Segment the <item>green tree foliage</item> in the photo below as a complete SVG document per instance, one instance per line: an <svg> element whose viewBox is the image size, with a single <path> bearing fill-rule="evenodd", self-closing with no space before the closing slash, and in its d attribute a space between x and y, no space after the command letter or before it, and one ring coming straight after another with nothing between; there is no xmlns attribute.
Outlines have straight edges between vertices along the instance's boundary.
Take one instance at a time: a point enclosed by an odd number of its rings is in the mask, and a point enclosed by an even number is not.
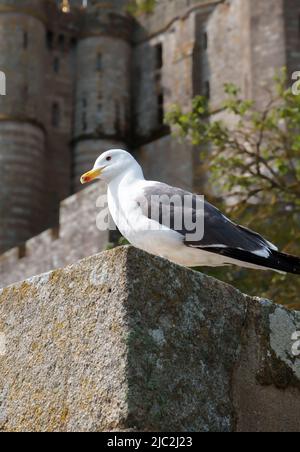
<svg viewBox="0 0 300 452"><path fill-rule="evenodd" d="M203 160L207 162L210 176L210 187L214 187L214 201L233 219L261 233L280 247L283 251L300 256L300 96L295 96L287 86L287 78L285 69L275 80L275 91L269 94L269 101L263 110L259 110L253 101L243 100L237 87L231 84L225 85L226 99L223 106L224 112L230 115L231 121L214 120L207 101L204 97L196 97L193 102L191 111L185 114L179 106L174 106L167 115L166 121L175 128L177 134L200 147ZM270 298L279 303L300 308L300 276L278 274L270 272L261 272L232 268L211 271L211 274L235 285L248 294Z"/></svg>
<svg viewBox="0 0 300 452"><path fill-rule="evenodd" d="M127 7L129 13L135 16L139 16L145 14L150 14L153 12L157 2L157 0L134 0L129 4L128 9Z"/></svg>

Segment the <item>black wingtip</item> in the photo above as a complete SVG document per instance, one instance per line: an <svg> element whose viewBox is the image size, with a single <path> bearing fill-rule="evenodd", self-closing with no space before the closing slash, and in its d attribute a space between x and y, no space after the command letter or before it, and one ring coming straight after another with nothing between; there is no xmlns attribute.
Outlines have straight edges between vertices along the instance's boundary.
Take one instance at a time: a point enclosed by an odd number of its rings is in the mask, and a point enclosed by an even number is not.
<svg viewBox="0 0 300 452"><path fill-rule="evenodd" d="M259 267L276 271L286 273L296 274L300 275L300 258L273 250L269 249L270 255L267 257L263 257L251 252L239 249L231 248L205 248L201 248L201 249L218 254L229 257L238 261L252 264Z"/></svg>
<svg viewBox="0 0 300 452"><path fill-rule="evenodd" d="M295 256L275 251L272 251L272 253L269 259L270 259L275 262L274 263L274 269L288 273L300 275L300 258L299 258Z"/></svg>

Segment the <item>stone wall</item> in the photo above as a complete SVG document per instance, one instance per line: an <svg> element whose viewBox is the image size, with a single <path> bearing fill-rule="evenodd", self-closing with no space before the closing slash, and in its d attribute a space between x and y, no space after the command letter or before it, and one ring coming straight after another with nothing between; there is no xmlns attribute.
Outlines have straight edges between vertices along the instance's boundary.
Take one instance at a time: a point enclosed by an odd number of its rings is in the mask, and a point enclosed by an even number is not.
<svg viewBox="0 0 300 452"><path fill-rule="evenodd" d="M106 248L110 240L109 231L98 231L96 224L96 217L100 209L97 210L96 203L98 197L106 192L105 187L101 184L96 184L69 198L61 204L59 228L48 230L30 240L20 247L14 248L0 256L0 287L3 287L14 282L60 267L73 263L85 257L96 253Z"/></svg>
<svg viewBox="0 0 300 452"><path fill-rule="evenodd" d="M0 332L5 341L0 358L0 430L4 432L17 431L50 432L137 431L170 432L300 432L300 357L293 356L292 349L298 354L298 347L291 337L300 327L300 315L265 300L247 297L229 286L200 274L139 251L131 247L125 247L98 255L61 270L57 270L4 289L0 291Z"/></svg>
<svg viewBox="0 0 300 452"><path fill-rule="evenodd" d="M75 103L74 98L76 74L77 40L79 29L79 11L64 14L58 9L54 1L46 2L47 10L47 30L43 40L43 44L46 50L45 73L45 92L44 96L47 136L46 168L47 172L48 205L53 211L58 210L58 203L73 193L71 181L72 175L72 152L71 154ZM50 219L48 224L53 225L54 221Z"/></svg>
<svg viewBox="0 0 300 452"><path fill-rule="evenodd" d="M300 0L284 0L283 5L284 10L285 26L285 38L287 57L287 63L289 74L290 75L295 71L299 71L300 65L300 41L299 37L300 29L299 19L300 15Z"/></svg>
<svg viewBox="0 0 300 452"><path fill-rule="evenodd" d="M30 123L0 120L0 164L1 172L0 205L0 254L5 251L39 233L43 230L46 212L46 184L44 160L45 152L45 135L42 129Z"/></svg>
<svg viewBox="0 0 300 452"><path fill-rule="evenodd" d="M212 109L218 109L224 98L224 83L234 83L240 88L243 96L253 99L260 105L264 104L269 97L267 90L274 86L273 78L276 72L286 64L286 55L284 29L283 1L279 0L271 0L263 2L258 0L229 0L216 7L207 22L208 45L207 50L207 74L209 75Z"/></svg>
<svg viewBox="0 0 300 452"><path fill-rule="evenodd" d="M198 152L186 143L182 143L169 135L163 137L140 147L136 152L136 156L144 171L145 177L150 180L157 180L171 185L180 187L189 190L193 190L194 156Z"/></svg>
<svg viewBox="0 0 300 452"><path fill-rule="evenodd" d="M175 22L184 20L189 14L201 8L212 8L220 3L222 3L226 0L160 0L156 6L153 14L146 15L139 17L139 22L140 26L135 31L134 39L136 43L163 33L171 27Z"/></svg>

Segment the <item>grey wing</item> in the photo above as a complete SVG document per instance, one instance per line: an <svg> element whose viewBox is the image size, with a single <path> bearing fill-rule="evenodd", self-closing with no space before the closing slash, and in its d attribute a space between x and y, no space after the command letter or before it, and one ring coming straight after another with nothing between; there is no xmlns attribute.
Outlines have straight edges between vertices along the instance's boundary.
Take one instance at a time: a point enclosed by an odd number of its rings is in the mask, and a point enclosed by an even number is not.
<svg viewBox="0 0 300 452"><path fill-rule="evenodd" d="M184 244L187 246L211 251L223 254L226 248L233 250L241 250L267 257L269 250L277 250L277 248L258 234L251 230L238 225L232 222L227 218L215 207L198 196L178 188L172 187L168 185L160 183L156 183L144 189L143 200L138 200L144 214L149 218L154 219L160 223L175 230L182 235ZM204 234L201 239L193 238L193 230L186 228L186 224L191 224L191 217L195 225L198 218L203 218L204 215ZM170 218L166 220L163 214L165 206L168 205ZM181 199L181 203L176 202L170 203L174 196L178 199ZM203 210L199 216L199 209ZM185 200L190 199L188 203Z"/></svg>

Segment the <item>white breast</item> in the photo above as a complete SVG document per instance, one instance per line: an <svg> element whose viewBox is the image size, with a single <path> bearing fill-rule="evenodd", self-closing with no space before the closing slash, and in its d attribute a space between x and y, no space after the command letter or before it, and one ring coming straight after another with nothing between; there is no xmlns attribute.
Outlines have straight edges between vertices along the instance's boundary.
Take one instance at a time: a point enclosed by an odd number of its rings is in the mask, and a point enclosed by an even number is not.
<svg viewBox="0 0 300 452"><path fill-rule="evenodd" d="M139 184L133 184L129 187L126 187L126 190L119 189L116 196L115 190L108 189L108 203L111 215L115 223L123 236L133 245L153 254L169 257L170 249L175 249L182 246L182 238L180 234L167 228L148 218L143 214L141 209L135 200L142 191Z"/></svg>

